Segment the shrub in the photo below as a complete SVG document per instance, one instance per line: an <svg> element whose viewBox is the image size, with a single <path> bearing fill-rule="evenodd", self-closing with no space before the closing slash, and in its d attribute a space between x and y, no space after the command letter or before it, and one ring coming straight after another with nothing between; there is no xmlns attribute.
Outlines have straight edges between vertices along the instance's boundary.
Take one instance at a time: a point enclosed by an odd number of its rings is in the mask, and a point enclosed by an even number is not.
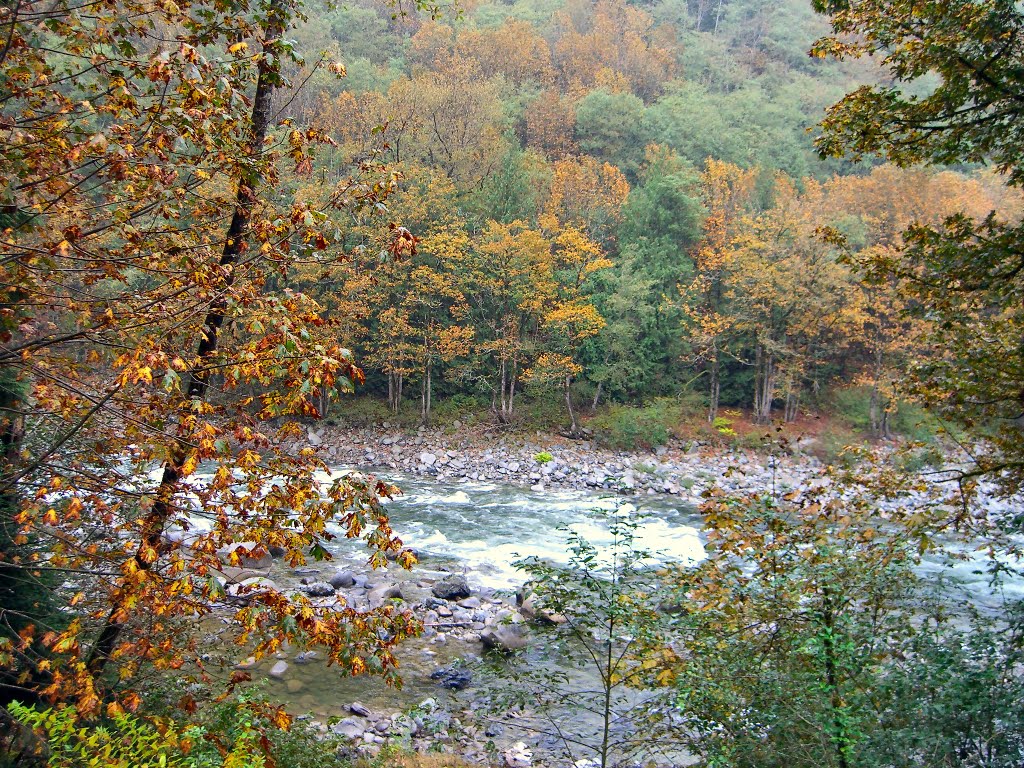
<svg viewBox="0 0 1024 768"><path fill-rule="evenodd" d="M618 450L649 449L666 444L683 418L686 409L684 404L678 400L669 398L659 398L641 407L634 407L622 405L612 405L590 421L589 425L594 431L596 439L601 443Z"/></svg>
<svg viewBox="0 0 1024 768"><path fill-rule="evenodd" d="M540 464L545 464L553 460L553 456L550 452L546 451L542 451L535 454L534 459Z"/></svg>
<svg viewBox="0 0 1024 768"><path fill-rule="evenodd" d="M444 425L458 421L464 424L471 424L480 420L480 415L487 411L487 405L472 395L459 393L438 401L432 407L432 420L436 423Z"/></svg>
<svg viewBox="0 0 1024 768"><path fill-rule="evenodd" d="M838 425L834 425L827 430L822 432L809 449L810 453L827 464L848 467L853 465L856 454L847 450L850 446L855 446L862 442L862 438L852 430Z"/></svg>
<svg viewBox="0 0 1024 768"><path fill-rule="evenodd" d="M736 432L732 427L732 420L723 416L716 416L712 423L712 427L721 434L725 436L735 436Z"/></svg>
<svg viewBox="0 0 1024 768"><path fill-rule="evenodd" d="M896 455L895 460L897 467L903 471L911 473L917 473L928 467L937 467L942 465L944 459L941 452L935 445L925 445L913 447Z"/></svg>

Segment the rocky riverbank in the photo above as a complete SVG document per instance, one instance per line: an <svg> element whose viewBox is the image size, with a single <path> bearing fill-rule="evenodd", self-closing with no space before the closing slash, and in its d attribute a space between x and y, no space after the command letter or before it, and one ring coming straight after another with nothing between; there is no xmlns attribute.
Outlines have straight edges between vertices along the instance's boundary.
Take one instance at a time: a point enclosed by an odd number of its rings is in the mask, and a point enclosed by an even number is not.
<svg viewBox="0 0 1024 768"><path fill-rule="evenodd" d="M511 713L488 715L489 690L478 677L476 661L491 653L496 664L508 653L525 650L529 643L537 642L543 627L560 623L561 619L536 608L530 595L514 595L471 587L465 576L426 562L410 571L393 564L378 570L335 569L325 566L288 567L282 560L250 559L227 586L230 601L248 600L253 588L280 587L304 592L316 606L331 607L342 603L363 611L387 602L413 612L424 624L422 636L403 643L400 658L405 686L411 693L392 691L381 697L367 691L346 701L339 689L342 680L328 669L317 654L286 647L268 659L242 658L233 667L265 682L268 694L299 714L299 720L327 736L338 737L352 755L375 755L386 745L422 752L441 750L481 764L504 761L508 768L528 768L534 755L552 757L561 745L520 732ZM232 630L223 626L205 639L212 646L226 646L221 635ZM321 686L325 678L333 681L331 702L324 700Z"/></svg>
<svg viewBox="0 0 1024 768"><path fill-rule="evenodd" d="M523 732L515 723L485 718L487 692L470 667L459 662L536 646L555 617L538 615L528 600L482 586L479 559L474 569L459 560L436 556L434 549L410 572L394 566L371 572L346 561L343 567L316 564L293 570L280 561L247 562L247 570L234 574L227 593L237 593L240 582L256 586L265 579L282 588L301 590L322 606L344 603L362 611L392 601L424 621L424 636L403 644L401 654L406 691L374 694L354 686L343 691L317 658L285 650L272 660L237 660L295 712L307 712L316 728L343 738L350 749L372 754L390 743L417 750L444 749L476 762L503 762L510 768L526 768L534 755L539 763L557 752L558 746ZM688 509L702 502L704 492L716 486L730 493L785 491L821 477L822 464L799 444L780 457L675 440L654 452L617 452L551 435L514 436L464 430L454 433L426 428L410 432L385 423L371 428L347 429L317 425L286 449L316 448L329 464L379 472L384 477L403 476L414 497L424 497L424 487L443 487L429 504L466 510L462 526L515 507L477 507L486 489L522 486L527 509L536 509L549 497L589 491L660 509ZM909 487L905 493L923 500L927 491ZM880 511L899 500L879 499ZM564 519L564 507L550 523ZM486 557L494 555L488 539ZM465 491L450 491L464 483Z"/></svg>
<svg viewBox="0 0 1024 768"><path fill-rule="evenodd" d="M514 723L480 716L487 694L465 660L522 650L542 637L544 629L561 618L537 612L530 599L474 585L453 564L427 558L410 572L393 565L381 571L361 571L350 563L340 569L316 564L293 570L280 561L249 562L245 571L234 574L227 593L238 593L240 584L303 590L317 605L330 606L339 600L360 611L391 602L414 613L424 624L423 636L402 645L403 677L416 694L399 702L360 693L327 706L314 691L326 670L317 658L286 650L267 660L241 659L238 664L288 699L318 730L341 737L352 749L372 755L389 743L416 750L443 749L475 762L501 762L519 768L550 758L559 747L519 731ZM317 425L289 449L316 448L330 464L380 472L417 476L449 485L491 483L529 487L533 493L561 489L621 494L624 502L650 496L670 497L694 507L712 485L734 492L786 490L818 471L820 464L810 456L771 457L676 441L653 452L614 452L587 441L573 441L557 436L512 436L423 428L411 432L386 424L372 428L346 429Z"/></svg>
<svg viewBox="0 0 1024 768"><path fill-rule="evenodd" d="M771 456L676 440L651 452L619 452L603 449L589 440L573 441L556 435L508 436L463 431L452 434L438 429L422 428L412 433L386 423L377 427L350 429L318 426L309 430L305 440L294 445L296 449L310 445L320 450L328 462L364 468L386 469L433 477L440 482L489 481L523 485L539 491L549 487L610 491L630 495L668 494L697 505L705 491L715 485L728 492L745 492L792 488L821 469L819 460L798 450L795 455Z"/></svg>

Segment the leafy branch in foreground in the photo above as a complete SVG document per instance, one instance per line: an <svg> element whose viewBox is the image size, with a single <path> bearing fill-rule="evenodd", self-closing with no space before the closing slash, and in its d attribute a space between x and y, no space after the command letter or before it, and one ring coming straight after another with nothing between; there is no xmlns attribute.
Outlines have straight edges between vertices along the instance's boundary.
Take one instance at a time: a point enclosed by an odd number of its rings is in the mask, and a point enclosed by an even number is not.
<svg viewBox="0 0 1024 768"><path fill-rule="evenodd" d="M51 589L64 621L47 626L46 617L12 614L10 603L1 606L4 697L40 697L74 704L80 716L138 708L142 701L132 685L141 671L190 668L204 674L185 626L210 611L243 559L280 547L291 564L325 556L331 525L369 540L375 565L399 546L379 500L394 490L385 484L322 477L326 466L311 448L287 450L299 430L293 418L319 416L316 404L353 390L363 376L315 300L289 287L298 267L344 259L342 229L362 212L379 208L396 182L391 172L371 160L310 198L294 199L282 192L282 176L309 174L314 147L328 139L276 116L273 97L296 55L285 33L302 13L290 0L164 3L100 0L83 11L73 3L28 2L0 9L0 90L6 135L0 162L0 382L0 500L3 579L26 583L44 573L63 574ZM241 642L253 642L257 656L276 651L284 642L319 646L346 674L375 670L394 680L393 644L417 629L412 617L388 607L362 615L343 605L324 606L272 589L259 589L234 614ZM400 250L402 231L379 237L383 253Z"/></svg>

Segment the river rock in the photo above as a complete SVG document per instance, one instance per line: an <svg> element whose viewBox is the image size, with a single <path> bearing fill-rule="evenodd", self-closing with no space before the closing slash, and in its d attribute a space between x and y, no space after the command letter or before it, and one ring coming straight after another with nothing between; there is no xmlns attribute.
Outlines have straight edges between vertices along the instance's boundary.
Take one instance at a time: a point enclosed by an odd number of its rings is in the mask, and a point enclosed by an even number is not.
<svg viewBox="0 0 1024 768"><path fill-rule="evenodd" d="M342 736L351 739L361 738L365 728L355 718L349 717L343 719L331 727L331 731L336 735Z"/></svg>
<svg viewBox="0 0 1024 768"><path fill-rule="evenodd" d="M320 446L323 442L322 437L318 433L310 430L307 434L307 439L310 445L314 447Z"/></svg>
<svg viewBox="0 0 1024 768"><path fill-rule="evenodd" d="M437 459L436 455L428 452L423 452L419 454L419 459L420 463L427 467L431 467L436 463Z"/></svg>
<svg viewBox="0 0 1024 768"><path fill-rule="evenodd" d="M567 619L564 615L546 609L537 605L536 596L531 594L524 599L519 609L523 616L532 620L544 623L559 625L566 623Z"/></svg>
<svg viewBox="0 0 1024 768"><path fill-rule="evenodd" d="M529 768L532 763L532 750L529 749L524 742L521 741L516 743L504 751L503 755L504 763L507 768Z"/></svg>
<svg viewBox="0 0 1024 768"><path fill-rule="evenodd" d="M447 600L456 600L471 597L471 591L465 576L453 574L433 586L432 591L433 595L439 598Z"/></svg>
<svg viewBox="0 0 1024 768"><path fill-rule="evenodd" d="M453 664L434 671L430 676L431 679L437 681L440 685L453 690L463 690L471 684L472 680L472 673L467 669L458 664Z"/></svg>
<svg viewBox="0 0 1024 768"><path fill-rule="evenodd" d="M258 663L257 659L253 656L249 656L241 661L234 665L235 669L246 670L254 668Z"/></svg>
<svg viewBox="0 0 1024 768"><path fill-rule="evenodd" d="M371 712L368 707L359 702L352 702L348 707L350 712L360 717L369 718L371 717Z"/></svg>
<svg viewBox="0 0 1024 768"><path fill-rule="evenodd" d="M354 576L351 572L346 570L347 571L338 571L331 576L327 583L335 589L345 589L350 588L355 585L355 580Z"/></svg>
<svg viewBox="0 0 1024 768"><path fill-rule="evenodd" d="M276 662L268 673L270 677L279 680L284 678L288 670L289 666L286 661L281 660Z"/></svg>
<svg viewBox="0 0 1024 768"><path fill-rule="evenodd" d="M318 652L314 650L310 650L301 652L295 656L294 660L296 664L304 665L313 662L318 656Z"/></svg>
<svg viewBox="0 0 1024 768"><path fill-rule="evenodd" d="M467 609L475 610L480 608L482 604L480 598L476 596L473 596L459 601L459 605Z"/></svg>
<svg viewBox="0 0 1024 768"><path fill-rule="evenodd" d="M480 639L485 648L502 653L509 653L524 649L527 645L527 631L520 625L500 625L485 628L480 634Z"/></svg>
<svg viewBox="0 0 1024 768"><path fill-rule="evenodd" d="M392 584L377 587L368 592L367 597L370 603L371 607L377 607L381 605L389 599L404 599L402 588L401 584Z"/></svg>
<svg viewBox="0 0 1024 768"><path fill-rule="evenodd" d="M335 588L327 582L319 581L308 584L301 588L303 592L312 597L326 597L335 595Z"/></svg>

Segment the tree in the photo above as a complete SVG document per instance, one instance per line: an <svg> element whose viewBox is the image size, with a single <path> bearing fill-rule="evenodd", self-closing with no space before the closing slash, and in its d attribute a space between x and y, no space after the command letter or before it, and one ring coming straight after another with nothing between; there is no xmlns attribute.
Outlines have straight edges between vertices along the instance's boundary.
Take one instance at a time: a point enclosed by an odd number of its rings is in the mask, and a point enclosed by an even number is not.
<svg viewBox="0 0 1024 768"><path fill-rule="evenodd" d="M775 205L745 222L732 247L730 269L724 283L734 327L754 346L754 421L762 425L770 423L773 403L780 392L785 400L785 421L795 420L805 380L816 390L822 385L816 370L822 357L833 356L850 342L850 332L862 325L862 295L854 285L847 268L838 263L836 250L817 234L814 215L821 188L811 182L803 196L798 195L790 180L780 177L775 180Z"/></svg>
<svg viewBox="0 0 1024 768"><path fill-rule="evenodd" d="M376 206L391 186L391 175L372 165L326 193L323 205L283 199L277 192L286 156L300 176L312 170L310 147L321 139L316 131L275 124L271 101L292 48L284 36L298 9L283 0L227 6L99 1L84 12L66 3L24 3L4 9L0 79L10 140L3 145L3 323L0 353L4 454L0 477L5 525L17 547L37 536L36 550L2 552L5 569L62 573L68 621L64 627L32 623L0 648L8 657L41 640L50 655L11 683L76 703L81 715L140 703L129 684L141 667L178 668L193 654L176 632L179 618L205 615L223 592L225 573L244 558L281 546L292 563L323 555L329 521L357 536L367 528L376 549L398 549L377 497L389 488L345 481L324 485L313 472L326 467L311 448L290 453L275 446L267 419L285 419L277 438L298 433L293 417L316 417L320 393L349 390L363 378L348 352L324 335L325 322L311 298L280 286L297 261L327 259L334 234L322 207ZM416 628L410 617L385 610L366 615L326 609L271 589L250 594L250 604L234 612L241 642L253 640L257 655L273 652L285 641L319 646L348 672L393 672L392 643ZM202 462L210 480L196 480Z"/></svg>
<svg viewBox="0 0 1024 768"><path fill-rule="evenodd" d="M684 306L693 360L704 363L708 374L708 421L712 422L717 415L721 385L721 374L724 356L730 354L729 345L733 334L730 311L726 309L725 279L731 268L733 242L739 233L739 224L751 203L757 174L726 163L709 160L701 181L701 198L707 211L704 223L704 233L694 257L694 277L683 290Z"/></svg>
<svg viewBox="0 0 1024 768"><path fill-rule="evenodd" d="M629 517L637 511L624 504L609 523L611 542L601 549L572 532L569 536L569 560L565 566L553 565L533 556L514 564L530 577L528 599L537 616L548 617L543 654L553 656L557 663L542 668L524 658L512 658L503 675L513 678L513 686L504 681L495 698L495 708L521 710L513 724L548 736L561 745L568 760L576 764L584 761L605 768L630 760L642 761L671 754L677 738L670 719L656 716L665 709L667 691L663 687L671 673L663 669L675 656L668 644L673 618L660 608L664 585L648 563L653 554L638 547L635 536L637 523ZM646 686L660 671L664 676L659 690ZM588 673L589 679L579 680L580 671ZM568 727L566 709L574 714Z"/></svg>
<svg viewBox="0 0 1024 768"><path fill-rule="evenodd" d="M601 248L580 230L570 226L561 229L554 241L554 273L558 287L557 297L547 309L542 319L539 336L540 355L525 375L527 379L541 383L559 382L563 390L570 422L570 434L577 435L579 430L572 399L571 386L572 379L584 371L578 360L582 341L597 335L605 325L605 320L586 296L585 285L591 276L612 266L612 262L606 258ZM558 222L548 222L556 227Z"/></svg>
<svg viewBox="0 0 1024 768"><path fill-rule="evenodd" d="M1000 0L911 3L900 0L868 0L861 2L817 0L814 7L830 15L833 35L815 44L816 55L844 58L866 55L878 57L892 83L855 90L828 111L817 146L823 155L859 157L878 153L901 165L921 164L990 163L1013 188L1024 184L1021 107L1024 97L1021 65L1024 16L1015 2ZM1024 310L1019 299L1024 275L1024 231L1017 214L1007 219L994 212L978 222L965 215L951 215L940 224L914 224L904 235L905 247L896 254L883 254L868 266L872 276L898 276L921 314L936 321L928 355L915 366L915 389L940 413L992 428L991 448L973 455L964 479L990 473L1008 495L1024 485L1024 456L1020 430L1024 384L1024 351L1019 342L1024 330ZM935 80L924 94L910 92L927 77Z"/></svg>
<svg viewBox="0 0 1024 768"><path fill-rule="evenodd" d="M611 163L632 179L636 178L644 158L644 150L647 144L647 134L643 120L644 104L639 98L629 93L612 93L602 90L595 90L586 95L579 103L576 114L576 139L581 151Z"/></svg>
<svg viewBox="0 0 1024 768"><path fill-rule="evenodd" d="M855 494L846 502L833 490L841 478L831 477L820 486L803 488L779 497L768 494L732 498L718 491L702 508L708 520L708 558L691 573L681 573L678 588L680 608L688 625L673 672L681 711L691 727L691 749L709 765L756 766L862 766L864 744L877 719L874 687L888 664L899 657L906 637L913 633L913 614L916 608L913 570L920 535L926 537L926 521L904 526L910 514L898 510L890 528L875 516L869 494Z"/></svg>

